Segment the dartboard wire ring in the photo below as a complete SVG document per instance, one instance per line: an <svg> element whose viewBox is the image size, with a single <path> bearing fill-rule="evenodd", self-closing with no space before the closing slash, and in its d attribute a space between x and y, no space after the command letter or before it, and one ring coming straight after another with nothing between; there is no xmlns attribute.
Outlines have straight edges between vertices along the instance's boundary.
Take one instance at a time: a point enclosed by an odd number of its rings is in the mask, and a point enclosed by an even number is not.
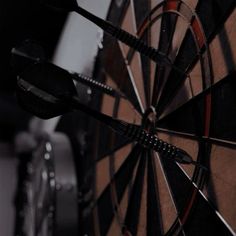
<svg viewBox="0 0 236 236"><path fill-rule="evenodd" d="M198 55L202 55L200 46L199 46L197 38L193 28L191 25L191 21L195 18L203 38L203 41L207 54L210 72L210 83L209 87L212 83L213 79L212 73L213 75L212 68L212 62L210 52L205 33L204 32L203 27L199 18L196 12L192 10L192 8L185 2L181 0L177 1L173 0L173 2L178 2L179 4L178 9L180 8L181 4L185 5L191 13L192 17L190 21L189 22L188 17L175 10L171 10L161 11L159 15L155 16L155 18L150 21L151 18L153 14L162 7L165 3L164 1L160 3L155 7L151 10L151 11L145 18L139 28L136 34L141 39L143 38L142 37L149 28L151 28L152 24L154 23L165 14L172 13L178 15L188 23L189 23L189 29L191 30L193 37L194 35L195 44L198 48ZM127 54L131 54L127 57L127 59L129 65L131 59L132 59L134 52L133 48L129 50L131 51ZM188 76L189 76L188 69L185 69L187 70L183 72ZM175 53L178 54L178 51Z"/></svg>
<svg viewBox="0 0 236 236"><path fill-rule="evenodd" d="M189 29L191 30L192 34L194 37L195 43L198 48L198 55L200 56L202 55L200 46L199 46L197 38L193 28L191 25L191 21L195 18L197 20L198 26L202 35L204 41L204 45L206 49L208 58L209 60L209 68L211 71L211 76L212 74L212 65L210 52L206 37L200 20L198 16L195 11L192 10L189 5L184 2L185 1L179 0L181 1L177 1L181 4L184 4L190 11L192 15L192 17L190 21L188 20L187 16L186 16L175 10L169 10L163 11L153 19L150 22L151 17L155 12L156 10L161 8L164 4L164 2L159 3L156 7L153 8L153 9L148 16L146 16L138 30L136 34L141 40L146 31L148 31L151 26L165 14L172 13L178 15L188 23L189 23ZM128 54L127 59L128 65L132 59L135 50L131 48ZM189 76L188 69L185 69L187 70L183 72L188 76ZM212 83L213 76L210 77ZM175 53L178 54L178 51ZM172 1L176 2L175 0Z"/></svg>

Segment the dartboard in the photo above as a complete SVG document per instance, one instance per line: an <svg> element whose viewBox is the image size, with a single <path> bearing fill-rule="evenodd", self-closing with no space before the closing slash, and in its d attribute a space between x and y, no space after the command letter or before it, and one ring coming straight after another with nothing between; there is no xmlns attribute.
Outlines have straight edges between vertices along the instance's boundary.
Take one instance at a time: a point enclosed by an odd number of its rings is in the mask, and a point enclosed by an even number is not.
<svg viewBox="0 0 236 236"><path fill-rule="evenodd" d="M146 131L187 152L194 161L190 164L183 164L167 156L165 152L159 153L119 135L104 125L97 123L93 128L93 153L92 157L93 179L93 200L90 205L91 213L86 231L96 235L234 235L236 231L236 158L236 98L235 93L236 43L236 12L234 0L118 0L112 0L109 10L107 20L136 36L148 45L156 49L170 61L159 64L108 35L104 35L103 46L98 55L94 77L119 91L115 96L100 93L93 103L100 107L100 111L115 118L143 127Z"/></svg>

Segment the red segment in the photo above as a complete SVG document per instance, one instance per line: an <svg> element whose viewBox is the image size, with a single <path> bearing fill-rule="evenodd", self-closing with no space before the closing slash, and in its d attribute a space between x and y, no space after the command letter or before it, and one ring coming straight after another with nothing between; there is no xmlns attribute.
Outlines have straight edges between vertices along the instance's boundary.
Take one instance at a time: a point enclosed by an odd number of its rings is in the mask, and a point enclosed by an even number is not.
<svg viewBox="0 0 236 236"><path fill-rule="evenodd" d="M201 25L200 27L199 23L196 18L194 18L191 25L192 25L193 30L195 35L196 36L198 45L200 49L202 48L205 42L203 33L201 29Z"/></svg>
<svg viewBox="0 0 236 236"><path fill-rule="evenodd" d="M175 10L177 10L179 2L179 0L166 0L164 7L164 11Z"/></svg>

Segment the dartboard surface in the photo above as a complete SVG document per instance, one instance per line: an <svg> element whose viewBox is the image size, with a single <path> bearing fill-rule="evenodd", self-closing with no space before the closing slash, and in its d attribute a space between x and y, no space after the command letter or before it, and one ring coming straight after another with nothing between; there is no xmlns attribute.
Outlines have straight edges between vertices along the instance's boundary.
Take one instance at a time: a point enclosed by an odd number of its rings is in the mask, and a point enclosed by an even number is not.
<svg viewBox="0 0 236 236"><path fill-rule="evenodd" d="M89 229L96 235L235 235L236 229L236 170L236 109L235 84L236 52L236 12L234 0L168 0L164 1L154 0L112 0L107 19L111 22L139 38L147 44L157 49L171 60L172 67L169 63L156 63L108 35L104 36L103 47L100 51L97 60L97 68L94 76L119 91L120 96L99 95L100 111L115 118L134 124L140 125L149 132L156 135L166 142L184 150L193 158L195 164L180 164L164 153L160 154L118 135L104 125L97 124L93 135L94 153L92 160L94 168L93 185L94 199L91 217L94 227Z"/></svg>

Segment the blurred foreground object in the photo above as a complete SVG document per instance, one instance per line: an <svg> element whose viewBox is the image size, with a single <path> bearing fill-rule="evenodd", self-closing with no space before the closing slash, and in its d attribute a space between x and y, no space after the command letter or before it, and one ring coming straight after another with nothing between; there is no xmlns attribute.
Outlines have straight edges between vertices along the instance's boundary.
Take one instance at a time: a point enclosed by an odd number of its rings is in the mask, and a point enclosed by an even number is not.
<svg viewBox="0 0 236 236"><path fill-rule="evenodd" d="M67 234L71 236L78 235L78 212L77 185L76 174L73 161L73 156L69 140L64 134L60 133L46 134L45 132L37 148L33 153L31 161L27 165L27 177L24 182L24 196L22 197L24 200L21 211L21 232L23 235L30 236L62 236Z"/></svg>

